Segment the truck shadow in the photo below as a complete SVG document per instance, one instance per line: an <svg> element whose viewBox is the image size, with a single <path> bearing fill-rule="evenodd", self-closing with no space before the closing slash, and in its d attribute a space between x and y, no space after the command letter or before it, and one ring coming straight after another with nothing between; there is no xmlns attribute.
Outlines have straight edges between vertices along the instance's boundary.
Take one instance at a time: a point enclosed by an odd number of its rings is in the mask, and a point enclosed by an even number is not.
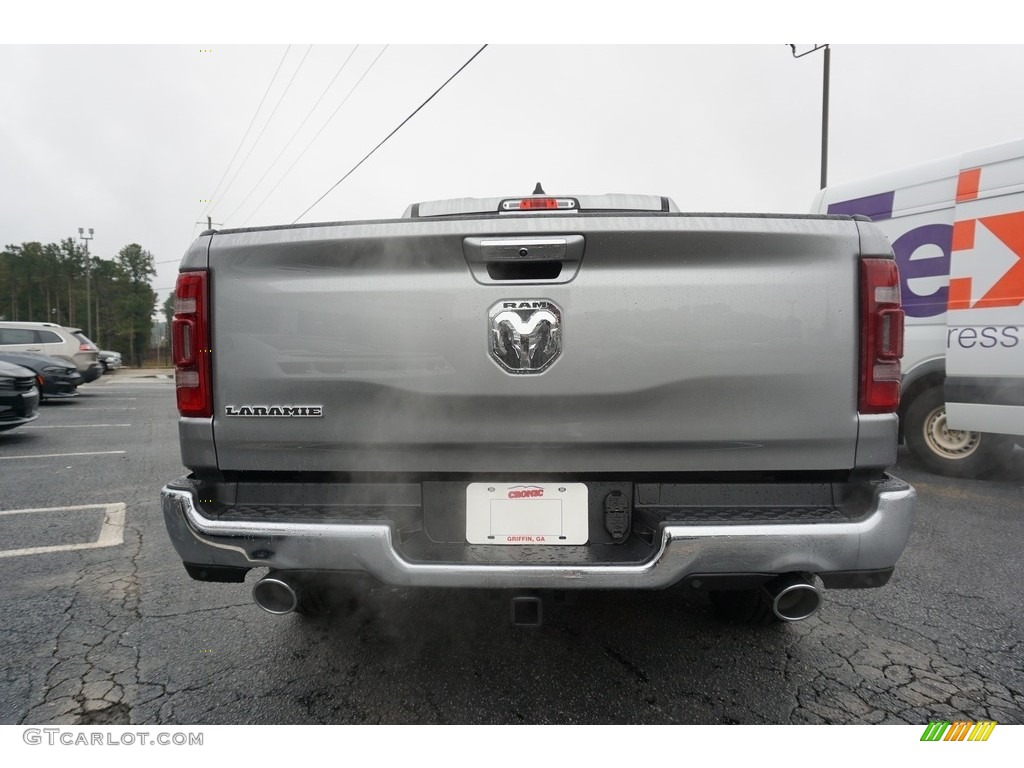
<svg viewBox="0 0 1024 768"><path fill-rule="evenodd" d="M544 594L542 625L526 628L511 625L509 594L482 591L372 587L346 601L342 611L327 619L285 617L270 625L268 641L293 648L295 664L285 674L293 677L306 664L318 669L302 697L302 722L479 723L787 723L797 700L786 681L789 648L808 632L808 626L783 625L755 628L732 626L715 617L705 596L670 590L659 592L590 592L565 596Z"/></svg>
<svg viewBox="0 0 1024 768"><path fill-rule="evenodd" d="M367 583L350 591L333 617L269 616L250 604L154 620L162 638L185 633L216 652L198 657L170 650L150 658L149 680L163 680L168 696L133 709L133 722L165 722L309 724L656 724L919 723L933 716L949 719L988 695L986 684L972 669L971 649L989 634L964 596L963 618L943 612L944 625L932 625L928 606L940 599L911 574L898 572L889 585L879 590L826 591L822 611L805 621L756 628L727 624L717 617L705 595L675 589L655 592L582 592L546 602L541 627L512 627L508 594L482 590L404 589ZM1005 714L999 722L1020 720Z"/></svg>

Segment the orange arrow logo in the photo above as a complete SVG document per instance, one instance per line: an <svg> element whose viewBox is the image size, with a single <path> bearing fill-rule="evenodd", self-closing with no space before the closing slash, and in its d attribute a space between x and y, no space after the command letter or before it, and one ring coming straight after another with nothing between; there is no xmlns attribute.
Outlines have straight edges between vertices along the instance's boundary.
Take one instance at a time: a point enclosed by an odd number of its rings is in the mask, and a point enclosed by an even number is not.
<svg viewBox="0 0 1024 768"><path fill-rule="evenodd" d="M1011 307L1019 305L1024 301L1024 211L982 218L978 220L1016 255L1017 261L990 289L975 305L975 307Z"/></svg>
<svg viewBox="0 0 1024 768"><path fill-rule="evenodd" d="M949 283L948 308L954 310L981 308L1014 307L1024 303L1024 210L1011 213L975 219L960 220L954 223L952 242L952 251L973 249L975 244L975 224L980 223L995 235L1018 259L976 303L971 304L972 277L951 278Z"/></svg>

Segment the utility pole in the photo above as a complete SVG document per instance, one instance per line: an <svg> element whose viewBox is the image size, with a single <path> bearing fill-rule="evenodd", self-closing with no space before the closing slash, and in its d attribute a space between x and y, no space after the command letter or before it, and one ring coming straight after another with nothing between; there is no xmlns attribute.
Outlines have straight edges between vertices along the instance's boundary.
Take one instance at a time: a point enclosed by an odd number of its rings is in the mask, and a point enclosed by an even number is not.
<svg viewBox="0 0 1024 768"><path fill-rule="evenodd" d="M87 336L92 340L92 321L91 298L91 267L89 253L89 241L93 238L94 232L93 228L88 228L88 236L84 235L84 228L78 228L79 237L85 244L86 266L87 290L86 310L87 330Z"/></svg>
<svg viewBox="0 0 1024 768"><path fill-rule="evenodd" d="M210 215L207 215L206 220L206 229L211 231L214 227L214 224ZM224 226L223 223L216 223L216 226ZM205 222L196 222L196 224L202 224Z"/></svg>
<svg viewBox="0 0 1024 768"><path fill-rule="evenodd" d="M828 133L829 129L829 94L830 72L830 47L826 43L823 54L824 60L823 68L822 127L822 140L821 179L821 190L827 186Z"/></svg>
<svg viewBox="0 0 1024 768"><path fill-rule="evenodd" d="M827 185L827 165L828 143L829 109L830 58L830 44L815 44L813 48L801 54L796 54L796 45L790 44L793 57L797 59L820 50L824 49L823 82L821 141L822 142L820 188L824 189Z"/></svg>

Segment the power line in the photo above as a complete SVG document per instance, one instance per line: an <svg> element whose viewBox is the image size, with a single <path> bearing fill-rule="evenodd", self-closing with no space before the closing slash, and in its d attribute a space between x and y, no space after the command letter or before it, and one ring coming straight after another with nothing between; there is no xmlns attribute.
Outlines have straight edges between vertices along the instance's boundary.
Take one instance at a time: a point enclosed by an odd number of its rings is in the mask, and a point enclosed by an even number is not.
<svg viewBox="0 0 1024 768"><path fill-rule="evenodd" d="M256 214L304 155L323 132L377 63L389 46L385 45L336 108L302 151L296 158L259 204L242 223L242 227Z"/></svg>
<svg viewBox="0 0 1024 768"><path fill-rule="evenodd" d="M220 191L220 186L223 182L243 145L256 119L287 56L291 46L289 45L286 50L266 89L256 110L241 140L214 191L210 198L211 201L216 199L216 194ZM210 210L211 202L203 213L204 216Z"/></svg>
<svg viewBox="0 0 1024 768"><path fill-rule="evenodd" d="M310 52L313 46L309 45L298 66L283 90L267 120L233 175L224 190L225 197L228 191L231 187L254 150L259 143L278 110Z"/></svg>
<svg viewBox="0 0 1024 768"><path fill-rule="evenodd" d="M488 45L484 44L454 73L439 87L418 107L408 116L375 147L311 205L296 218L292 223L296 223L346 179L356 170L413 117L470 64Z"/></svg>
<svg viewBox="0 0 1024 768"><path fill-rule="evenodd" d="M236 213L241 209L274 167L290 146L340 75L344 70L353 56L360 46L356 44L343 63L301 122L298 127L277 156L254 186L232 213L227 216L227 221L232 221Z"/></svg>
<svg viewBox="0 0 1024 768"><path fill-rule="evenodd" d="M201 215L205 216L209 211L213 201L219 191L221 186L251 130L261 109L286 58L291 46L286 47L285 52L266 89L261 100L248 125L238 145L215 188L214 194L210 196L210 202L205 209L201 209ZM194 225L190 240L194 239L197 223Z"/></svg>

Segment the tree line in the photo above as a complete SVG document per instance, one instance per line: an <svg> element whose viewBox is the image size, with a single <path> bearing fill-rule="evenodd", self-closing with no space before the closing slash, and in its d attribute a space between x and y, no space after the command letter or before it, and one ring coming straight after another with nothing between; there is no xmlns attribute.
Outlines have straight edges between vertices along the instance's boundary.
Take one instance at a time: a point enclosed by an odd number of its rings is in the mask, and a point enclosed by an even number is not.
<svg viewBox="0 0 1024 768"><path fill-rule="evenodd" d="M127 364L139 365L150 345L153 312L157 297L149 282L156 274L153 255L135 243L124 246L112 261L86 254L85 247L68 238L58 243L25 242L20 245L8 245L0 255L0 320L51 322L88 331L91 320L92 339L100 348L120 351Z"/></svg>

